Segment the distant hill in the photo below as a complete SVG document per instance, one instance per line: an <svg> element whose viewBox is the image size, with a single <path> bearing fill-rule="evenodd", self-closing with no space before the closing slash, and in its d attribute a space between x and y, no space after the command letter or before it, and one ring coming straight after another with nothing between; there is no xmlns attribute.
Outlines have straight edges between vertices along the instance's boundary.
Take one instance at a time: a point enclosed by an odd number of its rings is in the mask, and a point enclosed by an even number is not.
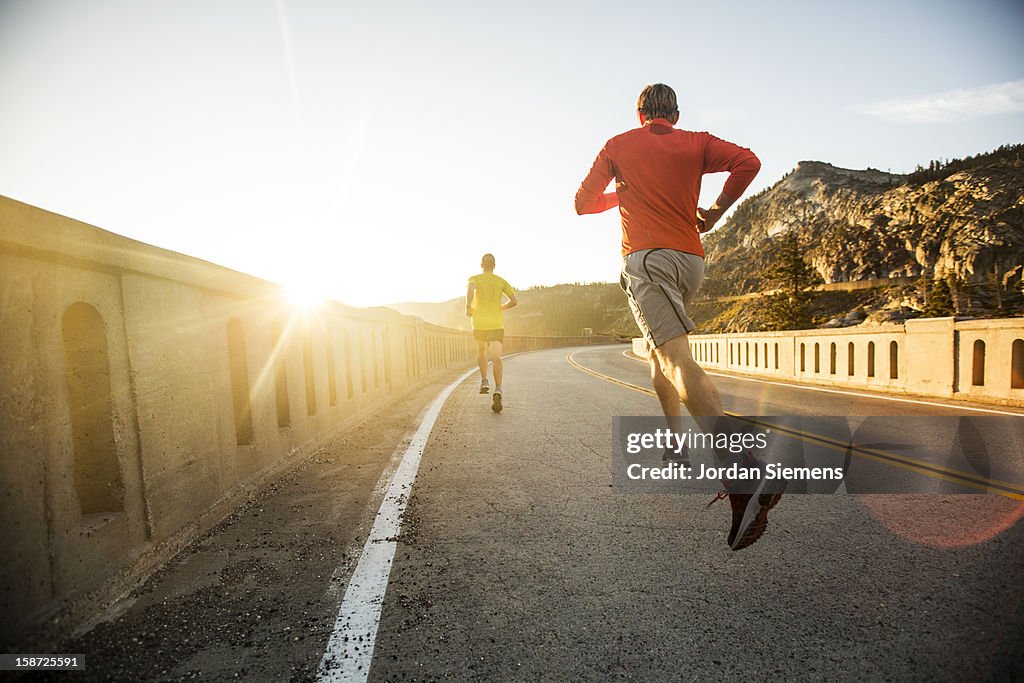
<svg viewBox="0 0 1024 683"><path fill-rule="evenodd" d="M579 336L584 328L590 328L594 334L607 334L623 336L635 336L639 334L628 308L624 294L617 283L592 283L588 284L566 284L544 287L534 287L517 292L519 306L505 312L506 333L511 335L562 336ZM470 329L470 321L465 315L465 301L462 297L439 303L408 302L387 305L401 313L418 316L429 322L457 329Z"/></svg>
<svg viewBox="0 0 1024 683"><path fill-rule="evenodd" d="M417 316L430 323L454 329L471 330L470 320L464 315L465 301L464 297L461 297L442 302L427 303L423 302L406 302L385 305L405 315Z"/></svg>

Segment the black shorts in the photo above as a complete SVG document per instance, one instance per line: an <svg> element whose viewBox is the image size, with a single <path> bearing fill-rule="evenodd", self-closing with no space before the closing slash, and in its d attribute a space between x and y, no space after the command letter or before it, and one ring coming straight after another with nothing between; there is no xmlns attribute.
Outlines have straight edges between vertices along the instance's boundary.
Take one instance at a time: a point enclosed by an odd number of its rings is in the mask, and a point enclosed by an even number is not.
<svg viewBox="0 0 1024 683"><path fill-rule="evenodd" d="M482 342L503 342L504 332L503 327L498 329L480 330L474 330L473 332L475 340Z"/></svg>

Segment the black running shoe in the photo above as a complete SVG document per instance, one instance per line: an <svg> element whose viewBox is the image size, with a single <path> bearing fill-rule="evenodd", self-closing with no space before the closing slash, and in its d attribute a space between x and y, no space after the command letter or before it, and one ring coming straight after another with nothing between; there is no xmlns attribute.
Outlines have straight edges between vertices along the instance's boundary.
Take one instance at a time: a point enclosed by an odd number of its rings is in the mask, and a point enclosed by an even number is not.
<svg viewBox="0 0 1024 683"><path fill-rule="evenodd" d="M766 529L768 512L778 503L785 489L785 481L771 481L762 476L758 481L755 489L750 493L730 493L728 488L742 489L738 482L723 482L726 486L727 490L720 493L709 505L724 497L728 497L731 506L732 520L727 542L733 551L748 547L757 541L763 534ZM743 460L743 464L748 466L752 463L761 464L749 452Z"/></svg>
<svg viewBox="0 0 1024 683"><path fill-rule="evenodd" d="M732 512L732 522L727 541L732 550L736 551L750 546L760 538L766 529L768 512L781 500L782 493L761 493L759 494L728 494Z"/></svg>
<svg viewBox="0 0 1024 683"><path fill-rule="evenodd" d="M497 413L501 412L503 408L502 403L502 394L497 392L493 394L492 411Z"/></svg>

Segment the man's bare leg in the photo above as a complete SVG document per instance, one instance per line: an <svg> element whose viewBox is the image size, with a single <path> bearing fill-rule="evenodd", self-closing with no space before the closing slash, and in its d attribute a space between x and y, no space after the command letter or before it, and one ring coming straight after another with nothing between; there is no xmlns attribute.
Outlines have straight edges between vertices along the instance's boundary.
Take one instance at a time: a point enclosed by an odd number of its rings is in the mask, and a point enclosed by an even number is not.
<svg viewBox="0 0 1024 683"><path fill-rule="evenodd" d="M687 335L683 334L656 347L652 357L656 360L662 375L667 379L692 416L696 417L724 415L719 394L714 384L699 365L694 361L690 352ZM658 393L664 410L665 402ZM658 391L657 383L654 390Z"/></svg>
<svg viewBox="0 0 1024 683"><path fill-rule="evenodd" d="M724 415L719 394L714 384L699 365L693 359L689 349L687 334L683 334L657 347L654 354L663 373L679 394L687 409L704 431L715 431L715 417ZM732 524L726 541L734 551L745 548L758 540L766 529L768 512L780 501L781 492L765 493L759 488L756 495L730 492L728 496L732 513ZM723 479L722 483L728 491L734 483Z"/></svg>
<svg viewBox="0 0 1024 683"><path fill-rule="evenodd" d="M493 370L495 381L495 388L493 393L492 408L493 412L499 413L503 410L502 397L503 364L501 359L502 347L502 343L495 341L488 344Z"/></svg>
<svg viewBox="0 0 1024 683"><path fill-rule="evenodd" d="M488 342L488 350L492 365L495 382L495 389L499 391L502 386L503 372L503 364L501 359L502 349L502 342Z"/></svg>
<svg viewBox="0 0 1024 683"><path fill-rule="evenodd" d="M681 434L683 430L682 414L680 396L671 382L662 372L657 358L652 353L649 359L653 386L655 390L665 416L668 428L675 434ZM666 449L662 460L689 463L688 451L684 450L679 453Z"/></svg>
<svg viewBox="0 0 1024 683"><path fill-rule="evenodd" d="M480 393L488 393L487 385L488 381L487 366L487 343L479 340L477 341L478 349L478 355L477 357L478 365L481 377L481 386Z"/></svg>
<svg viewBox="0 0 1024 683"><path fill-rule="evenodd" d="M674 432L678 432L682 430L681 407L680 396L671 382L662 372L657 358L652 354L649 360L653 386L658 397L669 428Z"/></svg>

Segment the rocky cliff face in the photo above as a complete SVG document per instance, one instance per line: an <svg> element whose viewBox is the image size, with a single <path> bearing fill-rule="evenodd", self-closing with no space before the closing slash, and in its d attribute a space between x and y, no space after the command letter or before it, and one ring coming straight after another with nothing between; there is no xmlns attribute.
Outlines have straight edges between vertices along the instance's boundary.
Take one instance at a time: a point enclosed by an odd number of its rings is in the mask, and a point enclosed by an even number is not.
<svg viewBox="0 0 1024 683"><path fill-rule="evenodd" d="M805 161L770 188L744 201L725 224L705 238L708 266L705 296L742 294L761 290L759 273L768 258L773 237L795 229L806 246L805 258L827 283L911 276L951 279L967 286L997 282L1010 292L1020 281L1024 252L1024 145L1016 145L964 160L958 160L907 175L897 175L870 169L861 171L838 168L823 162Z"/></svg>

